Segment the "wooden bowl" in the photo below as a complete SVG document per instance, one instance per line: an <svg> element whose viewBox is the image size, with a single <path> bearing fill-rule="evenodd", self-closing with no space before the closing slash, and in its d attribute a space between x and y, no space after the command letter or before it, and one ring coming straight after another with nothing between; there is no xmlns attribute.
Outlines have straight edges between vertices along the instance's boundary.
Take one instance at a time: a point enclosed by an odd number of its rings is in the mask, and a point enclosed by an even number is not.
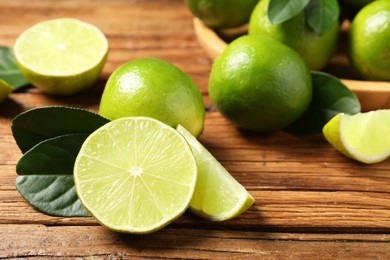
<svg viewBox="0 0 390 260"><path fill-rule="evenodd" d="M348 63L348 59L345 54L345 46L340 45L340 46L330 60L328 65L323 71L327 72L341 79L342 82L357 95L362 107L362 111L366 111L390 108L390 82L376 81L369 81L359 80L357 76L350 67ZM216 32L208 27L197 18L194 18L193 22L195 33L201 46L207 53L211 59L215 59L227 46L228 42L241 35L247 34L247 26L231 29L223 30ZM348 24L343 24L342 29L345 32L340 35L340 42L345 42L346 30L345 28L348 28Z"/></svg>

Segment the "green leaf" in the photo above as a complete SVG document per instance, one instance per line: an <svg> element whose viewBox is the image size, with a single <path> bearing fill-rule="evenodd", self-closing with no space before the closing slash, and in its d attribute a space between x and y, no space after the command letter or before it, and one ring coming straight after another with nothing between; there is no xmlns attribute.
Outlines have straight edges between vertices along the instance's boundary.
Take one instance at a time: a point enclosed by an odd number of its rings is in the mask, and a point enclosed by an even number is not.
<svg viewBox="0 0 390 260"><path fill-rule="evenodd" d="M56 175L25 175L19 176L16 180L16 188L24 198L27 201L34 207L44 213L51 215L68 217L75 216L89 216L79 200L76 193L73 179L73 175Z"/></svg>
<svg viewBox="0 0 390 260"><path fill-rule="evenodd" d="M285 129L287 131L296 134L310 134L321 133L324 125L332 118L339 113L354 114L361 112L361 106L356 94L344 85L340 80L335 77L323 72L315 72L311 72L313 84L313 96L312 101L307 111L294 123Z"/></svg>
<svg viewBox="0 0 390 260"><path fill-rule="evenodd" d="M337 0L310 0L310 2L305 9L306 20L310 28L312 28L317 35L321 36L323 35L333 28L334 24L339 22L340 7Z"/></svg>
<svg viewBox="0 0 390 260"><path fill-rule="evenodd" d="M14 90L18 89L29 84L29 82L25 79L16 63L12 49L4 46L0 46L0 79L5 80L8 84L12 85Z"/></svg>
<svg viewBox="0 0 390 260"><path fill-rule="evenodd" d="M71 217L69 216L89 216L79 200L75 191L73 176L73 168L76 158L83 143L89 134L71 134L48 139L38 144L28 151L19 161L16 168L19 176L16 181L16 185L17 189L24 198L28 202L38 210L50 215Z"/></svg>
<svg viewBox="0 0 390 260"><path fill-rule="evenodd" d="M20 149L24 153L37 144L47 139L67 134L82 133L90 134L91 133L103 125L110 121L97 114L83 109L58 106L51 106L32 109L22 113L15 117L12 122L12 131L14 138Z"/></svg>
<svg viewBox="0 0 390 260"><path fill-rule="evenodd" d="M270 0L267 11L268 17L272 24L279 24L284 22L290 19L300 13L309 4L309 0Z"/></svg>
<svg viewBox="0 0 390 260"><path fill-rule="evenodd" d="M83 143L88 136L88 134L70 134L56 137L43 141L32 148L23 155L16 166L16 172L20 175L26 175L37 174L48 175L55 174L59 175L63 174L72 175L74 163L78 153Z"/></svg>

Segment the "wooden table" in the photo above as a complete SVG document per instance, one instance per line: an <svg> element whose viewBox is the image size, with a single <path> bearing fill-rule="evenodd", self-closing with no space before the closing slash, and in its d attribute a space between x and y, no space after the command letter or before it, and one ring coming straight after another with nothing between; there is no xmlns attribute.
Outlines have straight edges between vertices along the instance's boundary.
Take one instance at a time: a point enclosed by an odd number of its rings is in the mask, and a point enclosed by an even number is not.
<svg viewBox="0 0 390 260"><path fill-rule="evenodd" d="M0 0L0 45L12 46L20 33L37 22L58 17L74 17L96 25L107 35L110 45L110 55L98 84L86 92L70 97L55 97L46 95L32 87L12 94L0 107L0 258L28 257L42 259L87 257L112 259L131 258L196 258L329 259L390 259L390 160L374 165L363 165L342 156L329 145L321 135L297 137L281 131L264 134L256 134L239 131L212 108L207 112L204 133L199 139L231 173L234 177L244 185L257 200L247 212L233 220L217 223L208 222L188 213L161 231L148 235L126 235L112 232L101 226L92 218L73 218L51 217L38 212L26 203L15 188L15 166L21 155L12 136L10 128L12 118L21 112L36 107L54 105L81 107L97 112L103 88L111 72L121 64L140 57L157 57L173 63L189 74L200 88L207 106L211 106L207 93L208 77L212 63L198 43L192 27L192 17L181 0L68 0L7 0Z"/></svg>

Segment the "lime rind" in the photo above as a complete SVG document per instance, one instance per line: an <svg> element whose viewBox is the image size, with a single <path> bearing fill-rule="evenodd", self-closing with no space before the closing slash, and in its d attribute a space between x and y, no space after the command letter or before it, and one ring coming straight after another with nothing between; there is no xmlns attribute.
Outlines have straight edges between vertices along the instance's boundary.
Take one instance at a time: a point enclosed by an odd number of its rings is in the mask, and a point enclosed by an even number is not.
<svg viewBox="0 0 390 260"><path fill-rule="evenodd" d="M238 216L244 212L254 203L254 199L244 187L236 180L230 174L207 150L198 140L183 127L180 124L177 128L178 132L182 134L190 145L196 161L198 170L198 177L193 197L190 203L190 210L197 215L206 219L213 221L224 221Z"/></svg>
<svg viewBox="0 0 390 260"><path fill-rule="evenodd" d="M324 135L327 140L331 144L340 152L346 156L363 163L370 164L376 163L386 160L390 155L390 135L388 134L390 131L390 110L378 110L365 113L360 113L355 115L339 114L326 124L323 130Z"/></svg>
<svg viewBox="0 0 390 260"><path fill-rule="evenodd" d="M89 136L83 145L76 160L74 171L76 190L83 205L101 224L115 231L141 234L153 232L167 225L180 216L187 209L193 194L197 177L196 163L189 146L185 139L174 129L156 120L142 117L119 119L106 124Z"/></svg>
<svg viewBox="0 0 390 260"><path fill-rule="evenodd" d="M5 81L1 79L0 80L0 102L1 102L6 99L13 90L13 88L10 84Z"/></svg>

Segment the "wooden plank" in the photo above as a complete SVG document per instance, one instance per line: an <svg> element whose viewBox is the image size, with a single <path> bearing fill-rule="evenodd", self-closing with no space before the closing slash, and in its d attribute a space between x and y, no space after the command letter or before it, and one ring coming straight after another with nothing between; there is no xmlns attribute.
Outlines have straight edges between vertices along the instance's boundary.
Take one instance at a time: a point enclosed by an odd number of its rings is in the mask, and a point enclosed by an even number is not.
<svg viewBox="0 0 390 260"><path fill-rule="evenodd" d="M390 235L366 235L292 234L253 232L243 232L212 230L184 229L165 229L152 234L143 236L120 234L112 232L102 227L47 227L39 225L0 225L0 236L8 239L0 241L0 257L29 257L34 258L91 257L116 259L129 258L180 258L219 259L227 257L238 259L246 258L279 259L359 259L363 258L390 259Z"/></svg>
<svg viewBox="0 0 390 260"><path fill-rule="evenodd" d="M302 139L280 132L269 134L244 134L236 129L216 112L212 111L207 113L206 125L204 134L200 139L231 173L239 181L247 188L256 200L255 205L247 212L235 220L222 223L209 223L187 213L174 224L181 227L189 227L194 224L204 227L233 228L278 230L286 231L307 229L311 230L326 231L346 230L350 232L390 232L390 193L388 187L390 180L388 162L372 166L365 166L343 157L339 154L319 135ZM7 119L2 126L2 144L5 149L0 156L0 168L3 177L0 181L0 223L32 223L54 225L97 225L93 218L62 218L46 216L36 211L23 200L14 187L16 175L14 167L21 155L11 135L10 123ZM94 106L83 105L86 108L95 111ZM51 99L41 98L43 104ZM304 155L307 150L312 152L308 155ZM43 95L34 94L39 98ZM30 96L30 94L19 94Z"/></svg>

